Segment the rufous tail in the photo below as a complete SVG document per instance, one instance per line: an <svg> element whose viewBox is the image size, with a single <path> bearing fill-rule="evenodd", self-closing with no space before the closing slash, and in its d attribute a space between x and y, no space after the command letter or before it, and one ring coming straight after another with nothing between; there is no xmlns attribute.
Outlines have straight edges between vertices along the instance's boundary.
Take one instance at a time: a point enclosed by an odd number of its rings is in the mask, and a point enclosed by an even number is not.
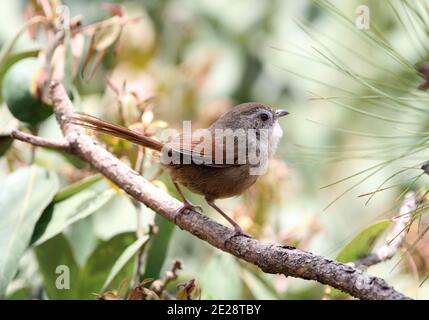
<svg viewBox="0 0 429 320"><path fill-rule="evenodd" d="M109 135L124 139L131 142L157 151L161 151L164 146L162 142L147 136L136 131L131 130L125 127L113 124L106 121L90 115L82 113L75 113L68 119L72 123L84 127Z"/></svg>

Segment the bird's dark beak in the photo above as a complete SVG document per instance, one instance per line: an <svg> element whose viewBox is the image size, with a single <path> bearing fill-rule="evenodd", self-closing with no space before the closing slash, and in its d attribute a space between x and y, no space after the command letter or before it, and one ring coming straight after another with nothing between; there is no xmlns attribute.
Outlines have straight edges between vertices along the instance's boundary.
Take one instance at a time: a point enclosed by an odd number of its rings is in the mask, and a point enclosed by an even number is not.
<svg viewBox="0 0 429 320"><path fill-rule="evenodd" d="M288 115L290 113L286 110L282 109L277 109L279 110L275 110L275 117L278 118Z"/></svg>

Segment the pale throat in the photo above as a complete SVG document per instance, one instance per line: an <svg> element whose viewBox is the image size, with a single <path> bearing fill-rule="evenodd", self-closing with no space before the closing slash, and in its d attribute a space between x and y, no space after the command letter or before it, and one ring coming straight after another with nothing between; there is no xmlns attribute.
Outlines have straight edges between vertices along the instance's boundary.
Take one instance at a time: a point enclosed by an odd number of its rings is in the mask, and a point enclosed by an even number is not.
<svg viewBox="0 0 429 320"><path fill-rule="evenodd" d="M274 154L278 146L278 144L283 134L283 131L277 120L276 120L273 126L272 131L270 137L270 142L269 155L271 158Z"/></svg>

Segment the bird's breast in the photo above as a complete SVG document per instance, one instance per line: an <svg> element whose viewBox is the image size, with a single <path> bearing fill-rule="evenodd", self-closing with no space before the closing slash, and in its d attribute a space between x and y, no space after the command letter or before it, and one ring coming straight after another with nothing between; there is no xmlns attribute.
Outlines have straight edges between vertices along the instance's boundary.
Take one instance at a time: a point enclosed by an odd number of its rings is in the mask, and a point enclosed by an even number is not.
<svg viewBox="0 0 429 320"><path fill-rule="evenodd" d="M247 189L257 180L257 176L253 176L249 174L249 166L247 165L224 167L210 167L202 165L182 165L184 166L169 167L168 170L173 180L183 185L193 192L200 194L213 199L224 198L240 195L242 193Z"/></svg>
<svg viewBox="0 0 429 320"><path fill-rule="evenodd" d="M274 124L271 135L270 140L269 156L272 157L274 154L278 146L280 140L283 134L283 131L281 127L278 122L277 120Z"/></svg>

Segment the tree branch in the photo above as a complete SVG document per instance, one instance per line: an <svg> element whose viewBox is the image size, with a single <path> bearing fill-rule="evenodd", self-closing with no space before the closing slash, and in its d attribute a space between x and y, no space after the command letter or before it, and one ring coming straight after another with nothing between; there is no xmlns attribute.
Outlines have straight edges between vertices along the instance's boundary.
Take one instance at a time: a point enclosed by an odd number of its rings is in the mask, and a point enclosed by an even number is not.
<svg viewBox="0 0 429 320"><path fill-rule="evenodd" d="M233 237L234 231L196 212L192 211L174 221L175 214L183 204L152 184L111 154L85 133L83 129L68 122L66 118L73 113L73 106L61 84L54 81L51 85L51 94L57 119L64 135L70 146L70 151L86 161L130 195L167 219L175 223L182 229L220 249L257 266L267 273L279 274L317 281L331 286L348 293L355 297L362 299L410 299L396 291L382 279L368 275L360 270L305 251L294 248L271 243L265 243L252 238L239 236Z"/></svg>
<svg viewBox="0 0 429 320"><path fill-rule="evenodd" d="M405 196L400 209L399 214L395 220L395 223L391 231L386 240L386 244L378 249L373 253L365 257L351 263L350 265L357 268L360 267L368 267L390 259L394 256L404 242L406 234L406 230L412 218L412 213L417 209L417 203L416 194L413 192L408 192Z"/></svg>
<svg viewBox="0 0 429 320"><path fill-rule="evenodd" d="M53 149L57 149L65 151L69 151L70 145L68 141L64 139L54 139L44 138L25 133L21 131L16 130L12 130L10 134L11 137L17 140L19 140L28 143L32 145L37 146Z"/></svg>

